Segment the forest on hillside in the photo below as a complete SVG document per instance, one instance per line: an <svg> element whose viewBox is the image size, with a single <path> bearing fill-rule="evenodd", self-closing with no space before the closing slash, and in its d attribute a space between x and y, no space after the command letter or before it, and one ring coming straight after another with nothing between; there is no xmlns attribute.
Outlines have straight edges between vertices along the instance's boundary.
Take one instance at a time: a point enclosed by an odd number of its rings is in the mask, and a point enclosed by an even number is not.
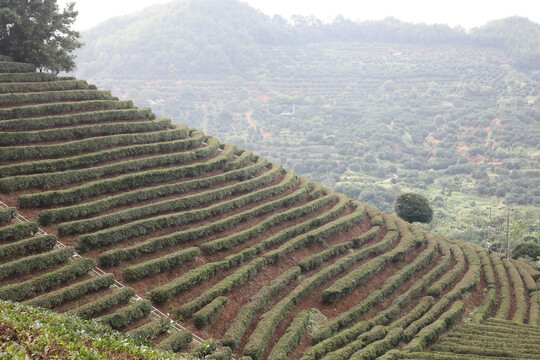
<svg viewBox="0 0 540 360"><path fill-rule="evenodd" d="M504 241L506 208L512 207L512 241L521 241L527 233L538 243L540 235L539 205L540 201L540 107L540 25L519 17L494 21L472 31L440 25L410 24L391 18L380 21L354 22L340 16L329 24L313 17L271 18L239 1L178 1L150 8L143 12L110 20L83 34L86 45L79 53L77 76L87 78L121 97L134 100L140 106L151 106L159 116L171 116L175 122L199 128L228 142L242 146L354 198L392 213L394 200L403 191L412 190L426 193L436 211L436 217L428 229L488 246Z"/></svg>

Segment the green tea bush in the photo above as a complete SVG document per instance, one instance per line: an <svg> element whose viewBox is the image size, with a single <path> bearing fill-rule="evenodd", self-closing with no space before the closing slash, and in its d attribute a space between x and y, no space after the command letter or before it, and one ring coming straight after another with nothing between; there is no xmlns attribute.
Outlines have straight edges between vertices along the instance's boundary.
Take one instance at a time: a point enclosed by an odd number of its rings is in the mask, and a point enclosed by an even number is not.
<svg viewBox="0 0 540 360"><path fill-rule="evenodd" d="M8 120L12 119L32 117L61 114L65 113L76 112L100 110L125 109L133 108L133 103L131 101L105 100L87 100L87 101L59 103L47 104L29 105L21 107L7 108L0 109L0 120Z"/></svg>
<svg viewBox="0 0 540 360"><path fill-rule="evenodd" d="M0 73L30 73L35 71L36 70L36 66L32 64L9 61L0 61Z"/></svg>
<svg viewBox="0 0 540 360"><path fill-rule="evenodd" d="M128 302L130 298L135 295L134 289L127 287L115 291L112 293L85 304L74 309L69 312L80 317L84 319L89 319L95 317L101 313L119 304L123 304Z"/></svg>
<svg viewBox="0 0 540 360"><path fill-rule="evenodd" d="M172 323L170 319L166 318L160 318L128 332L130 336L136 339L140 339L146 341L151 341L160 335L166 333L170 331L172 327Z"/></svg>
<svg viewBox="0 0 540 360"><path fill-rule="evenodd" d="M247 329L253 320L256 313L264 307L287 286L298 279L301 274L301 271L299 267L294 267L289 269L279 276L271 281L257 292L251 299L251 301L241 307L229 328L224 335L222 341L224 345L236 349Z"/></svg>
<svg viewBox="0 0 540 360"><path fill-rule="evenodd" d="M6 176L28 175L47 172L56 172L70 170L82 167L90 167L98 164L102 162L117 160L138 155L155 154L162 154L182 150L186 148L199 146L203 139L203 135L197 138L191 138L158 143L135 145L111 149L73 157L47 160L32 161L18 164L13 164L0 167L0 176L8 177Z"/></svg>
<svg viewBox="0 0 540 360"><path fill-rule="evenodd" d="M217 317L227 304L228 299L224 296L219 296L213 300L208 304L200 310L196 312L193 316L195 326L199 329L201 329L211 324L213 320Z"/></svg>
<svg viewBox="0 0 540 360"><path fill-rule="evenodd" d="M152 309L151 302L148 300L140 300L128 306L124 307L120 309L114 313L103 316L97 319L97 321L110 326L112 328L117 330L122 328L128 326L138 320L149 315Z"/></svg>
<svg viewBox="0 0 540 360"><path fill-rule="evenodd" d="M158 349L165 351L171 351L176 352L179 350L183 349L189 345L192 341L193 336L192 333L187 330L181 330L183 331L176 332L164 340L158 345Z"/></svg>
<svg viewBox="0 0 540 360"><path fill-rule="evenodd" d="M154 120L156 116L147 108L142 109L135 108L131 109L120 109L106 110L87 112L63 115L34 118L24 118L0 121L0 131L11 131L15 130L22 131L27 131L51 128L107 122L130 120L141 120L145 119ZM0 84L1 89L2 84Z"/></svg>
<svg viewBox="0 0 540 360"><path fill-rule="evenodd" d="M183 250L161 257L131 266L125 269L122 273L122 279L129 282L137 281L145 277L153 276L167 270L180 265L195 258L201 254L200 248L193 247Z"/></svg>
<svg viewBox="0 0 540 360"><path fill-rule="evenodd" d="M53 103L75 101L106 100L118 100L118 98L112 96L110 91L98 90L91 90L86 89L82 90L72 90L50 91L42 92L20 93L16 93L0 94L0 106L16 106L29 104L48 103Z"/></svg>
<svg viewBox="0 0 540 360"><path fill-rule="evenodd" d="M58 190L19 196L18 201L19 206L24 208L33 207L45 207L64 204L70 204L84 200L88 198L104 194L112 193L129 190L145 186L153 185L157 183L180 179L186 177L199 175L214 170L223 168L228 161L233 155L234 146L226 146L223 152L216 157L206 162L189 165L163 170L161 169L120 176L110 179L101 180L63 190Z"/></svg>
<svg viewBox="0 0 540 360"><path fill-rule="evenodd" d="M0 94L13 93L25 93L40 92L55 91L78 90L86 90L89 86L87 82L83 80L65 80L61 81L38 82L28 83L0 83Z"/></svg>
<svg viewBox="0 0 540 360"><path fill-rule="evenodd" d="M140 257L144 254L154 252L160 249L191 241L200 237L205 236L220 231L224 231L238 224L255 216L274 211L281 208L286 204L294 203L306 197L305 189L300 188L299 190L283 198L270 202L264 204L245 212L239 213L205 225L199 228L190 229L164 236L151 239L143 243L120 249L110 250L99 256L99 262L104 266L116 266L125 261ZM256 193L249 194L237 200L241 203L245 201L257 201L282 192L293 185L296 177L293 173L289 178L287 175L281 183L273 187L264 189ZM122 234L122 239L127 238Z"/></svg>
<svg viewBox="0 0 540 360"><path fill-rule="evenodd" d="M14 218L17 214L16 208L12 207L11 207L4 209L0 209L0 225L2 225L6 224L10 222L12 218Z"/></svg>
<svg viewBox="0 0 540 360"><path fill-rule="evenodd" d="M71 262L59 269L42 275L24 282L5 286L0 289L0 298L4 300L18 301L38 295L57 285L71 281L88 273L95 265L95 260L82 258Z"/></svg>
<svg viewBox="0 0 540 360"><path fill-rule="evenodd" d="M59 141L71 141L94 137L154 131L168 129L172 127L170 119L160 119L156 120L131 122L122 122L80 126L63 128L47 129L35 131L25 132L20 131L16 132L0 132L0 145L9 146L20 145L32 143Z"/></svg>
<svg viewBox="0 0 540 360"><path fill-rule="evenodd" d="M31 82L47 82L61 80L56 74L50 73L36 73L34 68L33 72L21 73L0 73L0 83L10 83Z"/></svg>
<svg viewBox="0 0 540 360"><path fill-rule="evenodd" d="M38 227L37 223L33 222L26 222L12 225L5 226L0 228L0 243L7 243L16 241L35 235L38 231ZM5 213L4 218L10 216L14 213L10 210Z"/></svg>
<svg viewBox="0 0 540 360"><path fill-rule="evenodd" d="M56 236L52 235L47 235L45 236L37 236L22 240L12 243L6 245L0 246L0 258L7 259L11 257L18 256L26 256L49 250L50 250L56 245L57 241Z"/></svg>
<svg viewBox="0 0 540 360"><path fill-rule="evenodd" d="M0 158L6 160L15 161L22 160L65 157L71 155L78 155L82 153L89 153L99 151L104 148L116 146L126 146L131 145L172 141L185 138L186 133L186 129L181 129L168 130L145 133L127 134L123 134L79 140L59 144L49 145L36 145L21 147L22 146L0 148Z"/></svg>
<svg viewBox="0 0 540 360"><path fill-rule="evenodd" d="M62 224L58 226L58 232L60 236L69 235L79 233L88 233L105 228L109 228L121 222L132 221L139 219L157 215L164 213L171 213L198 207L207 204L214 209L220 208L220 205L211 205L226 197L244 193L248 193L266 185L275 180L282 173L282 168L276 165L275 168L256 178L235 184L218 188L214 190L202 192L192 195L136 207L113 213L89 219L81 220ZM196 213L203 212L199 210L193 210L190 212L186 211L182 215L170 214L171 217L185 216L187 219L191 216L197 218ZM81 236L80 239L84 243L89 236ZM93 234L89 237L95 237L100 236L97 234Z"/></svg>
<svg viewBox="0 0 540 360"><path fill-rule="evenodd" d="M255 175L269 163L264 159L260 159L257 163L245 168L228 172L214 176L171 184L162 185L158 185L111 196L91 202L87 202L83 204L41 211L38 216L38 222L43 225L48 225L54 223L59 223L89 217L119 206L133 205L139 202L166 196L183 194L191 190L210 187L225 181L247 178Z"/></svg>
<svg viewBox="0 0 540 360"><path fill-rule="evenodd" d="M274 346L267 359L270 360L277 360L286 359L299 344L306 330L310 316L309 311L305 310L296 315L296 316L276 345Z"/></svg>
<svg viewBox="0 0 540 360"><path fill-rule="evenodd" d="M34 298L25 302L28 305L42 307L52 309L63 304L80 298L86 295L100 290L105 289L114 284L115 279L113 274L106 274L106 275L94 277L91 279L74 284L60 289L53 292L50 292Z"/></svg>
<svg viewBox="0 0 540 360"><path fill-rule="evenodd" d="M21 259L0 265L0 280L25 274L44 269L64 263L68 261L74 252L73 248L61 248L53 251L41 254L25 257Z"/></svg>

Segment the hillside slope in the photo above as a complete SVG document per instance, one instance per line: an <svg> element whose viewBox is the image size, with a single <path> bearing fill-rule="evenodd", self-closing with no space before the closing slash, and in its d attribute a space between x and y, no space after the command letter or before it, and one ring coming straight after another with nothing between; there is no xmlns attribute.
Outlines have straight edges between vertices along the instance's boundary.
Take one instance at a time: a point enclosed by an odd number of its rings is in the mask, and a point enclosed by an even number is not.
<svg viewBox="0 0 540 360"><path fill-rule="evenodd" d="M156 118L149 109L139 109L81 80L34 72L33 65L0 61L0 209L0 298L93 318L118 330L151 340L161 348L182 352L194 346L186 326L194 335L194 343L213 337L221 344L213 358L226 358L232 353L258 359L373 359L399 347L402 354L421 351L455 325L467 320L477 324L490 317L533 325L539 322L538 272L519 262L505 260L474 245L437 236L333 191L233 145L224 144L198 130ZM178 319L177 330L167 335L157 317Z"/></svg>
<svg viewBox="0 0 540 360"><path fill-rule="evenodd" d="M391 18L378 21L356 22L340 17L327 24L311 17L269 18L246 4L232 0L179 0L106 22L83 34L86 45L78 54L78 75L112 91L123 99L132 99L139 106L151 106L157 114L211 133L223 141L243 147L362 202L391 213L394 200L400 192L411 190L424 193L433 204L437 215L429 230L481 244L501 245L504 213L493 211L491 223L488 209L509 205L516 209L512 220L523 220L528 233L539 236L540 172L540 82L537 57L540 52L540 25L523 18L514 17L491 22L470 32L441 25L409 24Z"/></svg>

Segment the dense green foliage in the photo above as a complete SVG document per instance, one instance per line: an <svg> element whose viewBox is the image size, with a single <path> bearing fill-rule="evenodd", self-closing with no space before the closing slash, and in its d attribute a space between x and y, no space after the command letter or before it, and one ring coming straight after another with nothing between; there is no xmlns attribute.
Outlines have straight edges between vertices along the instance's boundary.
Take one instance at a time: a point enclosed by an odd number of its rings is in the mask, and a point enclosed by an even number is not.
<svg viewBox="0 0 540 360"><path fill-rule="evenodd" d="M61 315L45 310L8 302L0 300L0 322L2 326L0 333L0 357L11 359L35 358L47 354L52 357L65 358L106 359L118 359L120 355L126 358L149 359L174 359L172 355L153 349L149 346L136 343L128 336L111 330L107 327L94 322L82 321L76 317L68 315Z"/></svg>
<svg viewBox="0 0 540 360"><path fill-rule="evenodd" d="M1 0L0 5L0 55L9 56L15 61L30 63L41 69L50 70L57 73L61 71L72 71L76 68L73 51L81 47L82 43L78 41L79 33L70 28L78 14L74 9L74 3L70 3L61 12L55 0L51 1L33 1ZM31 66L30 73L35 67Z"/></svg>
<svg viewBox="0 0 540 360"><path fill-rule="evenodd" d="M433 217L433 211L426 197L420 194L412 193L404 193L397 197L394 207L397 216L404 220L412 223L413 222L430 223Z"/></svg>

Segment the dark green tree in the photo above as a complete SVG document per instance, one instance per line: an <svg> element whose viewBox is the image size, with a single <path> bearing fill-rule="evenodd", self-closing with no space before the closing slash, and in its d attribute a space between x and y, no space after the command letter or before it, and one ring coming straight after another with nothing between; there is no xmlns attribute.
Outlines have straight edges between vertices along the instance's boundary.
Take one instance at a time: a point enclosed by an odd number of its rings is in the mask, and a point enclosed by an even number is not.
<svg viewBox="0 0 540 360"><path fill-rule="evenodd" d="M394 209L398 217L411 223L415 222L430 223L433 217L433 210L430 205L428 199L423 195L415 193L403 193L397 197L395 204Z"/></svg>
<svg viewBox="0 0 540 360"><path fill-rule="evenodd" d="M69 3L61 12L55 0L0 0L0 54L11 57L14 61L31 63L41 70L56 72L74 70L76 66L72 52L83 44L77 40L81 35L76 31L70 29L78 14L74 9L74 3Z"/></svg>
<svg viewBox="0 0 540 360"><path fill-rule="evenodd" d="M517 259L521 257L527 256L534 260L540 257L540 245L533 242L521 242L512 249L511 256L513 259Z"/></svg>

